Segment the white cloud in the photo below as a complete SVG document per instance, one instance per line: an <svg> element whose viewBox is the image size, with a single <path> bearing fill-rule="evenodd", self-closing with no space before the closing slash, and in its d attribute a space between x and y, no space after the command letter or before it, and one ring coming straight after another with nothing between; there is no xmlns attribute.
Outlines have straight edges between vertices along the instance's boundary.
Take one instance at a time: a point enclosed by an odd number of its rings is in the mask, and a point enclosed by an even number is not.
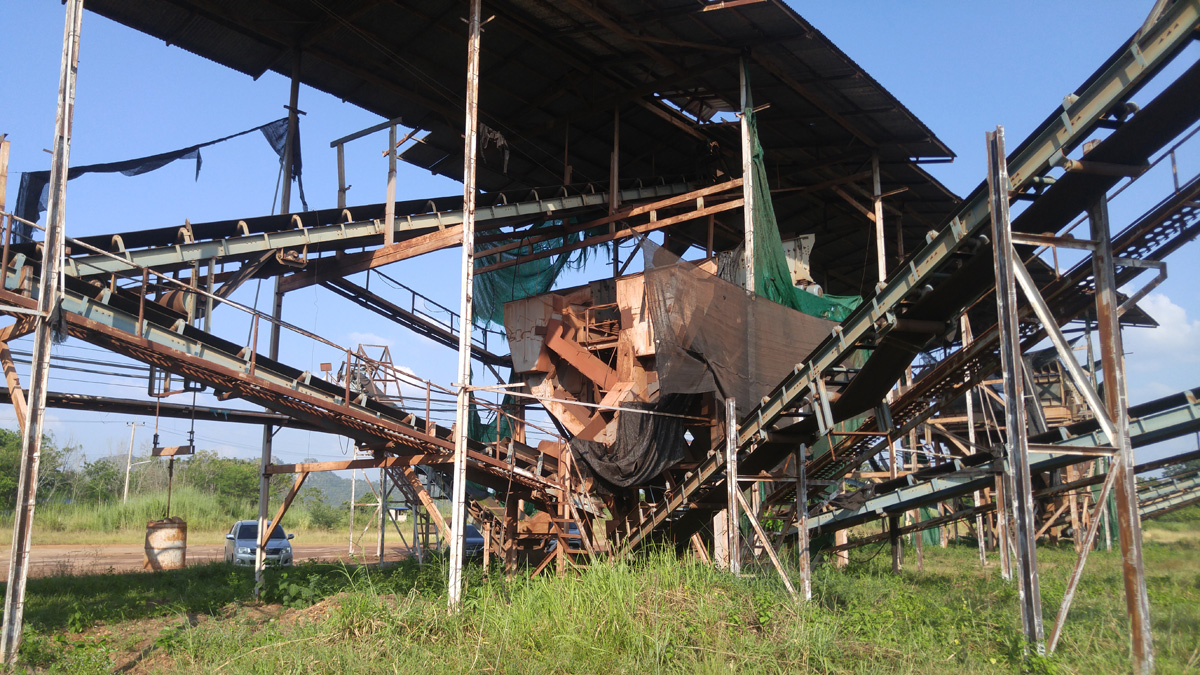
<svg viewBox="0 0 1200 675"><path fill-rule="evenodd" d="M386 346L390 349L394 347L395 343L393 339L369 332L352 332L347 335L348 346L352 349L356 349L360 345L378 345ZM368 353L374 355L377 350L367 349Z"/></svg>
<svg viewBox="0 0 1200 675"><path fill-rule="evenodd" d="M1176 367L1181 363L1200 363L1200 320L1190 320L1185 309L1171 301L1169 297L1160 293L1152 293L1139 303L1144 310L1160 324L1157 328L1131 328L1124 332L1125 350L1130 361L1136 360L1144 365L1159 369L1165 367Z"/></svg>
<svg viewBox="0 0 1200 675"><path fill-rule="evenodd" d="M1124 346L1131 399L1136 402L1152 399L1200 385L1200 321L1189 318L1186 308L1176 304L1164 293L1152 293L1138 304L1160 324L1157 328L1130 328L1123 331Z"/></svg>

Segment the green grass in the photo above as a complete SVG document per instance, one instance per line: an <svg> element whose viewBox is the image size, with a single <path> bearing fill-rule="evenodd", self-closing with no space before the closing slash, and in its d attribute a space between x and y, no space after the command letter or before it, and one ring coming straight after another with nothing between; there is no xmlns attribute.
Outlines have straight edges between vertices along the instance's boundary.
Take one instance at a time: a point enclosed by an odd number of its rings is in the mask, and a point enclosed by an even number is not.
<svg viewBox="0 0 1200 675"><path fill-rule="evenodd" d="M579 576L483 580L479 566L469 568L463 611L452 616L445 610L444 569L435 563L421 568L407 562L385 570L314 564L269 574L262 606L250 602L251 575L219 564L166 573L30 579L23 658L27 666L59 672L103 672L139 659L139 671L199 673L397 672L636 673L652 672L1007 673L1023 667L1015 585L1001 580L994 564L980 571L973 547L925 548L925 572L908 568L899 578L891 573L887 548L864 547L844 572L822 564L814 575L814 603L796 605L771 570L756 570L754 577L736 578L704 565L653 553L635 561L598 565ZM1035 670L1090 674L1129 671L1128 643L1119 552L1093 552L1057 655L1033 664ZM1192 542L1146 545L1145 554L1159 673L1188 672L1200 663L1200 548ZM1075 557L1066 547L1039 549L1044 610L1048 631Z"/></svg>

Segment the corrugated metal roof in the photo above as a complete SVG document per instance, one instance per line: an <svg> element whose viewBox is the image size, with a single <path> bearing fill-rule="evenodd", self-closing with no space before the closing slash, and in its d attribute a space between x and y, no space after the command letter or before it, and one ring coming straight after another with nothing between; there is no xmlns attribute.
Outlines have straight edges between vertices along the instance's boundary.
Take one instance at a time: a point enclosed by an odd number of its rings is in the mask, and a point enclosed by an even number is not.
<svg viewBox="0 0 1200 675"><path fill-rule="evenodd" d="M496 18L486 25L482 44L480 98L482 122L504 135L510 152L506 171L500 160L486 162L478 180L485 191L562 184L565 154L572 167L572 182L607 182L612 148L614 108L620 108L620 173L623 180L739 173L740 140L736 124L721 124L719 111L738 107L739 57L746 56L755 105L770 104L757 115L773 189L799 188L861 173L875 151L880 155L885 193L904 189L887 203L904 214L905 248L911 251L949 213L957 199L912 161L952 158L950 150L899 101L782 1L726 2L723 10L700 0L484 0L484 14ZM423 142L404 153L405 160L440 174L460 178L466 45L465 3L440 0L88 0L88 9L254 77L271 70L290 75L293 48L302 51L301 78L305 83L384 116L424 130ZM859 212L829 190L793 190L776 194L775 207L783 234L817 232L814 266L827 272L827 290L860 293L874 282L861 272L872 228ZM733 245L739 228L730 216L730 225L717 231L718 247ZM703 241L702 224L680 227L678 234Z"/></svg>

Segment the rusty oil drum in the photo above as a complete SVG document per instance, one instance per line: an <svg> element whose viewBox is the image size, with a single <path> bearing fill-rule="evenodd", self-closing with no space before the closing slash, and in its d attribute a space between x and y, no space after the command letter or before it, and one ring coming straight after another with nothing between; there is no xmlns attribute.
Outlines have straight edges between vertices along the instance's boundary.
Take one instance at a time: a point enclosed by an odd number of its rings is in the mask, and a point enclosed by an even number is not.
<svg viewBox="0 0 1200 675"><path fill-rule="evenodd" d="M182 569L186 563L187 524L182 518L173 517L162 520L148 522L145 540L145 556L144 569L157 570Z"/></svg>

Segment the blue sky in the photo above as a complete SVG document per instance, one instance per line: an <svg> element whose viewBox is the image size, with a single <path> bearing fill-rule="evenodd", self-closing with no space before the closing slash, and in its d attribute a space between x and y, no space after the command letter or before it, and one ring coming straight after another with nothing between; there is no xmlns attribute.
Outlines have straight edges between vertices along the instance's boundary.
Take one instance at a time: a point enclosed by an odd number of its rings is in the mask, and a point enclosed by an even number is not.
<svg viewBox="0 0 1200 675"><path fill-rule="evenodd" d="M990 3L937 1L917 2L791 2L795 8L927 124L958 156L956 163L929 167L933 174L960 195L974 188L984 175L984 133L1003 123L1011 147L1023 138L1139 26L1152 3L1083 1ZM83 21L72 165L105 162L161 152L233 133L284 116L288 82L272 72L256 81L88 12ZM142 177L89 176L70 182L66 230L73 236L265 214L272 208L279 163L261 136L252 135L203 151L204 167L197 181L192 163L182 162ZM20 171L47 169L52 136L64 13L60 3L14 0L3 11L6 39L0 43L0 89L9 97L0 118L0 130L12 141L8 202L13 207ZM1170 279L1143 303L1165 328L1126 331L1131 400L1141 401L1200 384L1200 275L1193 263L1200 248L1193 242L1169 259ZM389 344L396 362L444 385L456 379L454 352L407 333L324 291L310 289L287 296L284 319L349 347L361 342ZM328 141L379 121L379 117L304 87L300 99L306 191L311 207L336 204L336 164ZM123 451L128 440L127 417L52 411L48 427L62 440L82 443L91 457ZM448 306L458 308L460 253L448 250L394 266L386 272ZM383 201L386 176L385 133L351 143L346 152L350 204ZM285 461L343 458L347 443L329 435L282 431L276 440L276 454ZM237 456L257 456L258 427L199 424L198 446ZM136 397L145 385L134 380L61 372L52 378L53 389ZM460 185L400 164L399 199L462 194ZM1149 184L1113 204L1114 226L1124 226L1169 190L1169 175L1146 178ZM317 371L317 363L334 359L308 341L284 337L283 356L292 365ZM246 323L231 310L217 313L220 335L245 343ZM164 445L185 442L186 422L161 421ZM1190 176L1200 168L1195 142L1181 157L1180 176ZM63 355L108 357L74 339L59 349ZM253 304L253 283L235 298ZM1161 448L1140 452L1139 460L1165 454ZM1167 447L1177 450L1196 446L1189 438ZM139 450L146 449L150 432L139 430ZM0 421L13 424L11 410L4 409ZM1193 46L1183 59L1193 61L1200 48ZM259 306L265 307L269 286L264 284ZM13 348L28 351L27 338Z"/></svg>

